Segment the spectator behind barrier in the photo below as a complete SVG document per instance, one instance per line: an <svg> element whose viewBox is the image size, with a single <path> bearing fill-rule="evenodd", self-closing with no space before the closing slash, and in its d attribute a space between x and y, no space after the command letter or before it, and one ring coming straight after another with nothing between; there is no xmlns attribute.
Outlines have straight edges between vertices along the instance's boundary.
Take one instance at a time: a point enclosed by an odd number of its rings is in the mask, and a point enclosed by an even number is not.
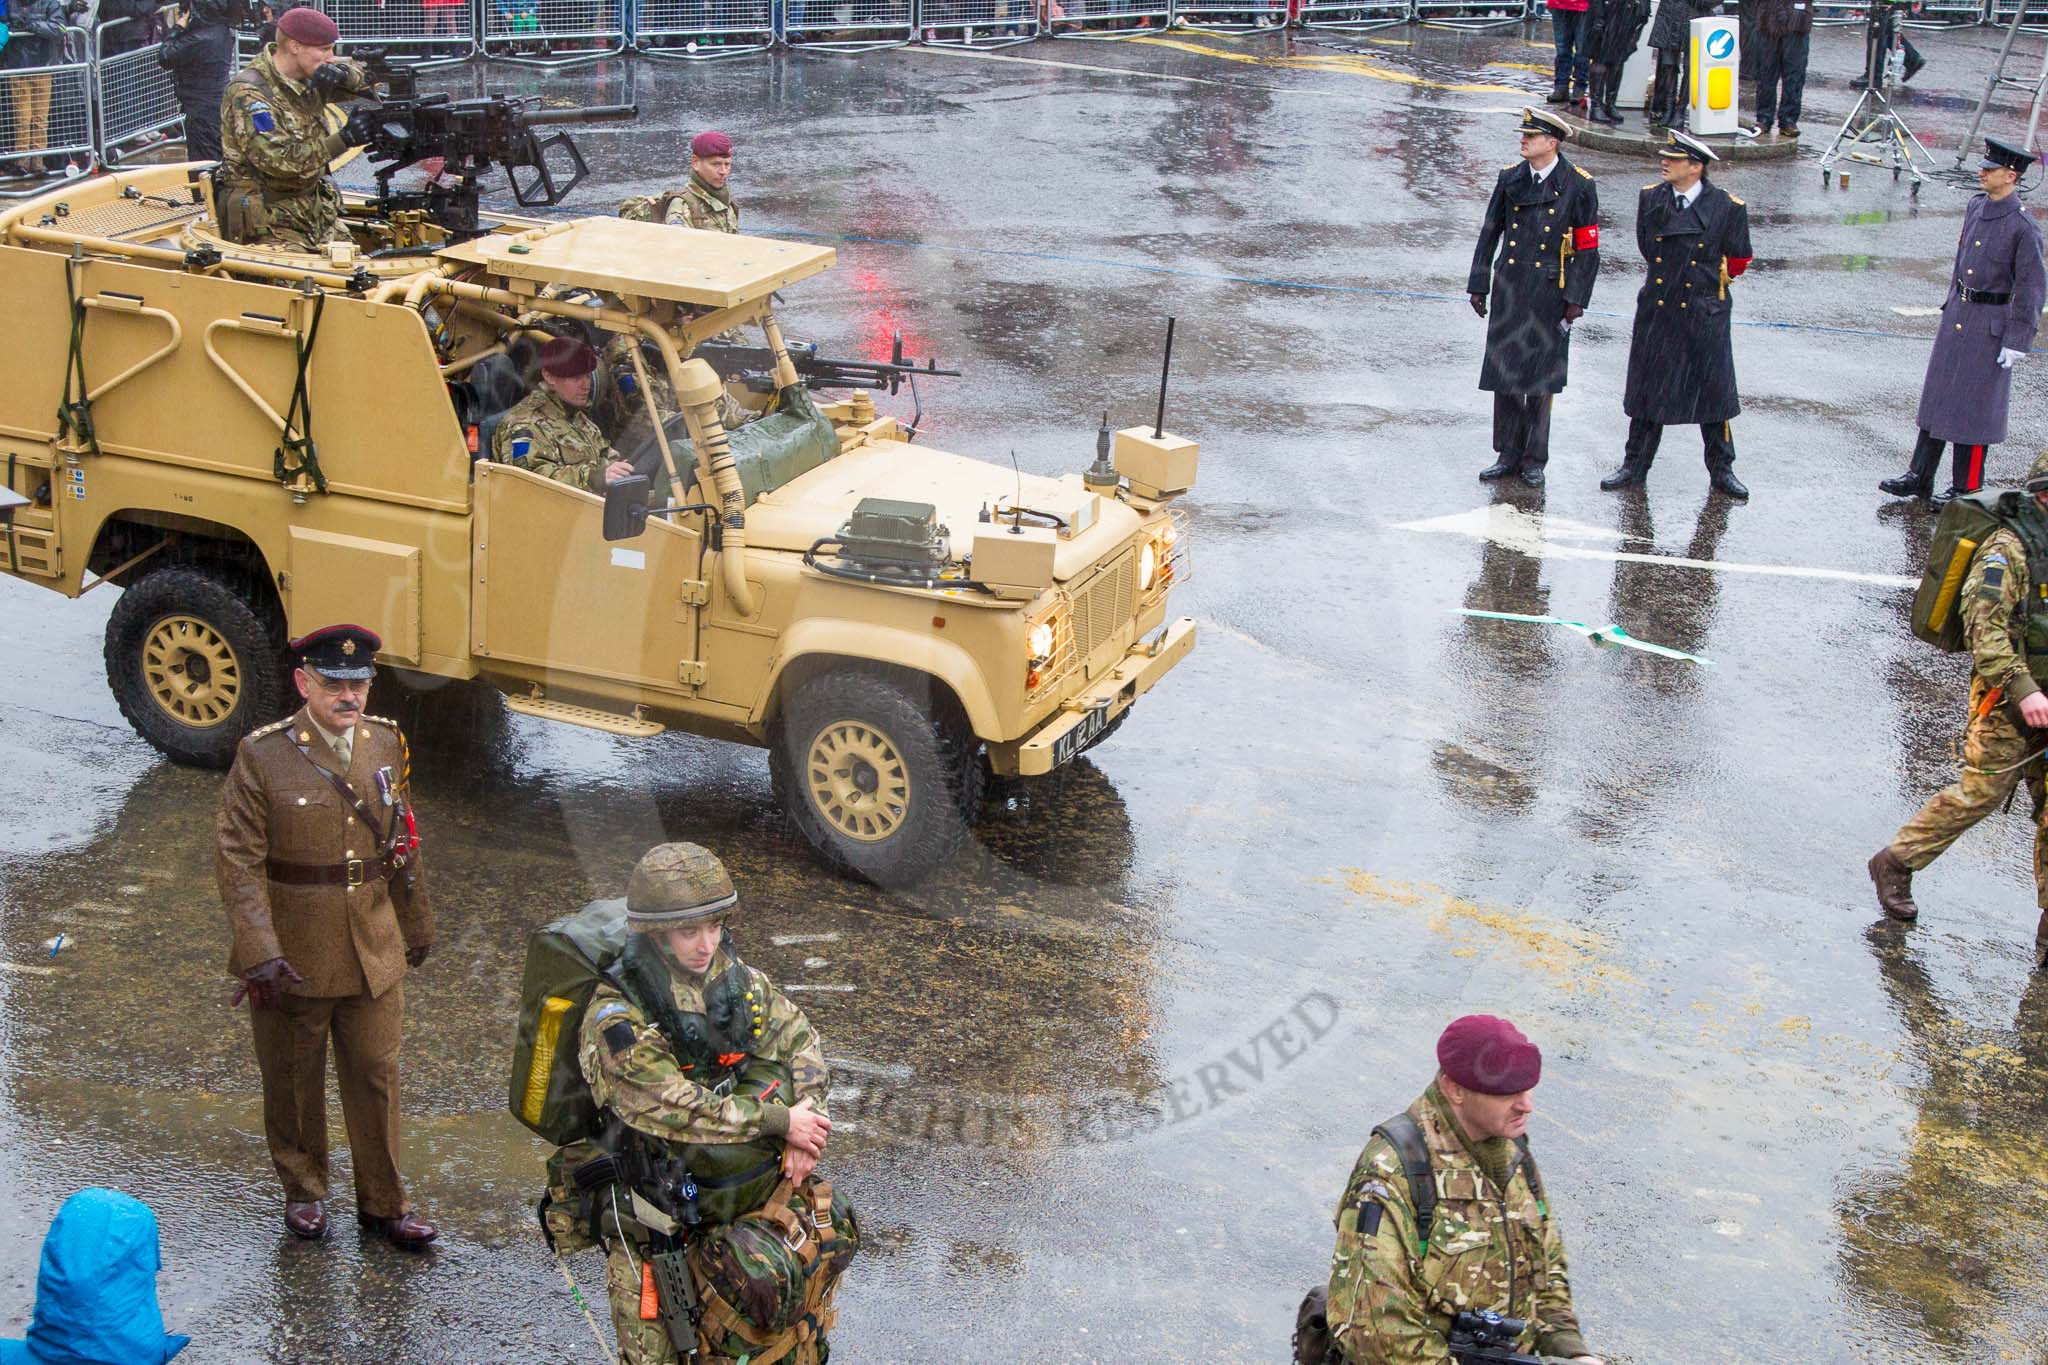
<svg viewBox="0 0 2048 1365"><path fill-rule="evenodd" d="M18 156L22 153L42 152L51 141L52 74L10 76L4 83L10 100L12 118L11 139L6 149L20 158L0 163L0 175L34 175L43 171L60 172L69 164L66 156ZM0 57L0 68L16 71L59 64L64 60L63 33L72 16L84 10L82 2L67 7L65 0L8 0L5 17L11 35Z"/></svg>
<svg viewBox="0 0 2048 1365"><path fill-rule="evenodd" d="M42 1249L34 1314L24 1340L0 1339L0 1365L74 1365L79 1362L104 1362L110 1365L160 1365L178 1354L190 1341L188 1336L165 1333L155 1280L162 1267L157 1220L149 1207L126 1193L87 1187L68 1198L53 1220Z"/></svg>

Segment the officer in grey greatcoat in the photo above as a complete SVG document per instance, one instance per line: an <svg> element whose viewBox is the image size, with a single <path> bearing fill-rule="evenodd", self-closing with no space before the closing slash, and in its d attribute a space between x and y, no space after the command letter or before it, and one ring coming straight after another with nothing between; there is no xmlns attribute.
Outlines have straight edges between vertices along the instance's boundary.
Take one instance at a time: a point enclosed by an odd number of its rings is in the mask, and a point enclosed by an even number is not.
<svg viewBox="0 0 2048 1365"><path fill-rule="evenodd" d="M1489 320L1479 388L1494 395L1493 444L1497 461L1478 475L1486 482L1516 475L1533 488L1545 480L1552 399L1566 384L1571 323L1585 312L1598 271L1598 195L1593 177L1560 154L1559 146L1570 134L1569 124L1544 110L1522 109L1520 159L1501 171L1489 203L1469 272L1468 293L1475 312Z"/></svg>
<svg viewBox="0 0 2048 1365"><path fill-rule="evenodd" d="M1943 446L1953 443L1951 487L1935 500L1937 507L1956 494L1977 491L1982 485L1986 449L2006 440L2012 369L2029 351L2044 305L2043 238L2014 190L2034 158L2028 152L1989 138L1979 174L1982 191L1967 205L1950 290L1944 305L1918 408L1918 439L1906 474L1880 482L1881 490L1891 495L1929 497Z"/></svg>

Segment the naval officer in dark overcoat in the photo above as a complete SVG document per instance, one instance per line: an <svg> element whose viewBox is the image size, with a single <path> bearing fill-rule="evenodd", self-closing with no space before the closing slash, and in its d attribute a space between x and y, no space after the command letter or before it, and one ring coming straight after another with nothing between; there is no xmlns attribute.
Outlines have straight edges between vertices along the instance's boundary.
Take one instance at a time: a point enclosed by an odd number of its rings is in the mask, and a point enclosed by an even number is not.
<svg viewBox="0 0 2048 1365"><path fill-rule="evenodd" d="M1489 320L1479 388L1494 394L1493 441L1497 461L1478 476L1489 481L1516 475L1533 488L1544 483L1553 396L1566 386L1571 324L1587 307L1598 271L1598 199L1594 178L1559 153L1571 130L1563 120L1543 110L1522 109L1520 160L1501 170L1487 209L1468 277L1468 293L1475 312Z"/></svg>
<svg viewBox="0 0 2048 1365"><path fill-rule="evenodd" d="M2014 190L2034 158L2028 152L1989 138L1979 172L1981 191L1967 205L1952 278L1924 381L1917 416L1919 434L1907 473L1880 483L1882 491L1897 496L1929 496L1944 445L1954 445L1950 488L1934 502L1981 488L1987 447L2006 440L2012 368L2028 354L2044 305L2043 235Z"/></svg>
<svg viewBox="0 0 2048 1365"><path fill-rule="evenodd" d="M1730 422L1741 411L1732 354L1732 282L1750 266L1752 255L1745 203L1706 180L1706 166L1719 158L1704 142L1674 129L1660 152L1663 179L1639 193L1636 236L1647 270L1637 300L1623 404L1630 423L1623 465L1600 482L1607 491L1644 483L1666 425L1699 425L1712 489L1744 501L1749 492L1733 473L1734 450Z"/></svg>

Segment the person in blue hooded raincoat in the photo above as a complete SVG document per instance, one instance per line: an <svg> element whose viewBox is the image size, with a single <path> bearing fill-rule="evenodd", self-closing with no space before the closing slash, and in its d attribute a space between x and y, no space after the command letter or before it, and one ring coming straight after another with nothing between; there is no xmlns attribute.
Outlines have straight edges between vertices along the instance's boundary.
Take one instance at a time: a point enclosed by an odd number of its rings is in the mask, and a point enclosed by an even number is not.
<svg viewBox="0 0 2048 1365"><path fill-rule="evenodd" d="M190 1341L188 1336L165 1333L155 1280L162 1267L157 1220L148 1206L129 1195L91 1187L67 1198L51 1225L42 1248L34 1313L24 1339L0 1339L0 1365L160 1365L176 1356Z"/></svg>

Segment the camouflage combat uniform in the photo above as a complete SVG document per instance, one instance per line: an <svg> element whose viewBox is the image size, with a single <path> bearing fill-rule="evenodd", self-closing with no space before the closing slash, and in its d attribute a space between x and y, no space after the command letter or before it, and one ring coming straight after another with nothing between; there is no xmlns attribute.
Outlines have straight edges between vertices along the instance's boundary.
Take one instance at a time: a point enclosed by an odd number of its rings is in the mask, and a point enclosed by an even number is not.
<svg viewBox="0 0 2048 1365"><path fill-rule="evenodd" d="M1351 1365L1448 1365L1447 1337L1457 1311L1489 1309L1530 1322L1521 1349L1539 1348L1548 1355L1574 1356L1586 1352L1572 1305L1562 1241L1513 1144L1501 1141L1507 1179L1502 1187L1458 1129L1435 1084L1406 1111L1420 1124L1439 1192L1427 1250L1418 1256L1415 1245L1416 1216L1399 1156L1391 1143L1377 1135L1367 1144L1352 1172L1336 1215L1337 1239L1328 1289L1327 1314L1332 1342Z"/></svg>
<svg viewBox="0 0 2048 1365"><path fill-rule="evenodd" d="M693 171L686 186L668 196L663 221L668 224L735 234L739 232L738 211L729 187L714 189Z"/></svg>
<svg viewBox="0 0 2048 1365"><path fill-rule="evenodd" d="M604 984L593 993L579 1035L579 1064L598 1104L634 1130L665 1141L683 1143L735 1142L788 1133L789 1108L736 1094L719 1095L693 1082L658 1027L612 985ZM804 1013L755 968L747 967L753 999L764 1003L758 1035L748 1040L748 1052L790 1066L795 1102L808 1098L816 1112L825 1113L829 1076L821 1042ZM641 1277L636 1253L616 1243L607 1256L607 1286L615 1328L626 1365L675 1365L679 1358L662 1322L640 1319ZM697 977L669 959L677 1006L688 1015L706 1011L705 990L734 964L722 947L703 976ZM607 1030L622 1022L631 1027L631 1043L615 1051L606 1036Z"/></svg>
<svg viewBox="0 0 2048 1365"><path fill-rule="evenodd" d="M272 43L228 83L222 102L222 159L216 175L215 195L220 229L231 241L316 250L325 242L350 240L341 223L341 198L328 172L328 164L348 147L340 131L328 132L325 114L330 100L307 85L287 79L276 68L277 46ZM350 73L347 88L336 97L362 90L368 84L360 66L344 60L336 62Z"/></svg>
<svg viewBox="0 0 2048 1365"><path fill-rule="evenodd" d="M1965 635L1974 661L1963 750L1964 771L1957 782L1938 793L1898 831L1889 848L1905 867L1916 871L1927 866L1976 823L2000 806L2024 777L2035 815L2034 863L2038 904L2048 912L2048 809L2044 809L2042 760L2020 761L2042 746L2044 736L2019 720L2018 704L2023 697L2043 690L2027 666L2027 614L2020 608L2031 581L2021 536L2006 526L1990 534L1974 555L1960 597ZM2037 935L2037 952L2048 951L2048 914L2044 913ZM2001 689L2003 700L1984 711L1982 702L1988 688ZM2037 629L2048 629L2048 618Z"/></svg>
<svg viewBox="0 0 2048 1365"><path fill-rule="evenodd" d="M492 460L517 465L548 478L587 491L602 493L604 467L611 455L602 432L587 410L573 408L543 382L503 416L492 439Z"/></svg>

